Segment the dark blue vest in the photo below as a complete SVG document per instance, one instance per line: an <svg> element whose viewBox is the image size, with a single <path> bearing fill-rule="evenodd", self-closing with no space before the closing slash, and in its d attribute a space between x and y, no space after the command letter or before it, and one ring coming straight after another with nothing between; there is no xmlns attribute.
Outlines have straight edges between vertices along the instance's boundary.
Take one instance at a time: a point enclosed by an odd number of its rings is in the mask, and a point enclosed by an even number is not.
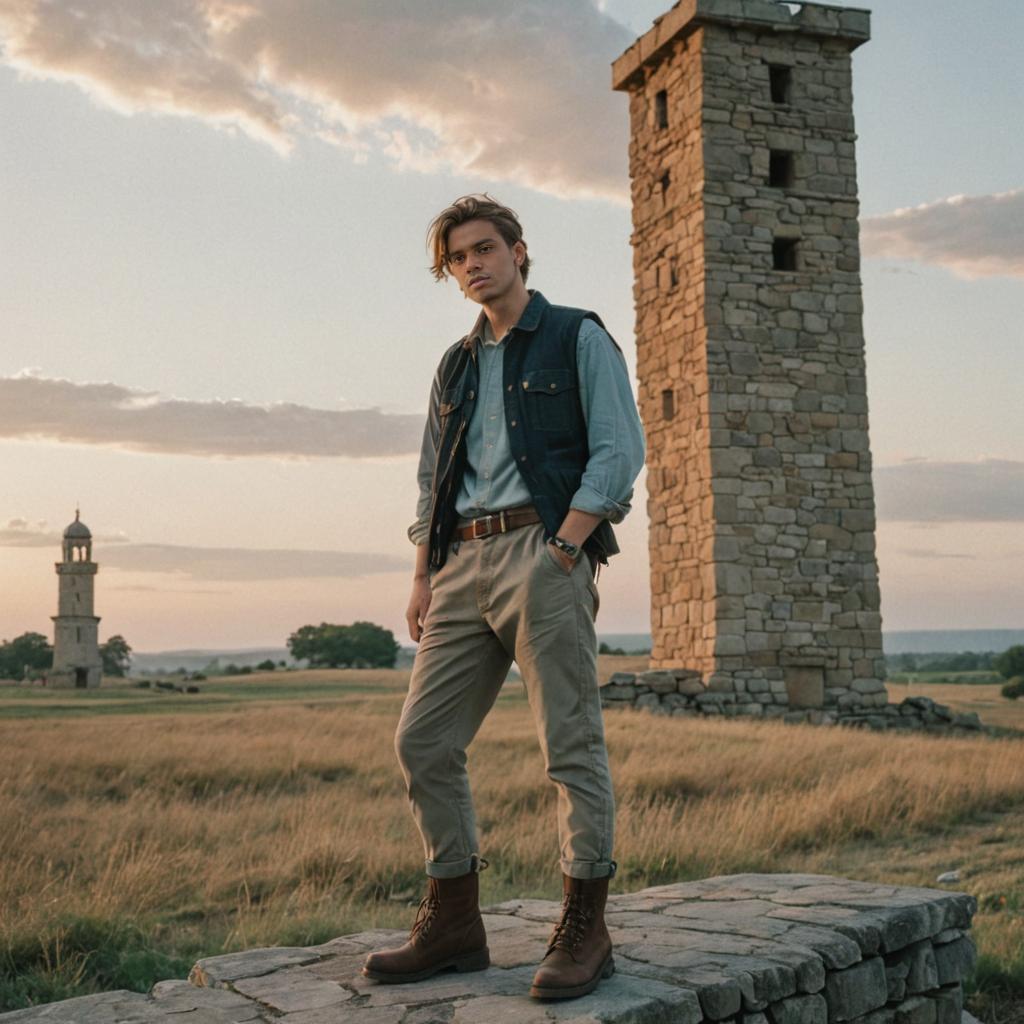
<svg viewBox="0 0 1024 1024"><path fill-rule="evenodd" d="M548 535L555 535L568 513L572 496L577 491L589 457L586 423L580 403L576 348L580 325L586 317L604 326L595 312L552 305L535 290L504 348L503 375L505 420L512 454ZM428 564L434 569L443 565L458 516L455 507L466 463L465 437L478 394L478 371L475 352L464 337L447 351L441 361L440 431L432 493ZM619 550L610 523L603 519L585 543L583 549L603 563Z"/></svg>

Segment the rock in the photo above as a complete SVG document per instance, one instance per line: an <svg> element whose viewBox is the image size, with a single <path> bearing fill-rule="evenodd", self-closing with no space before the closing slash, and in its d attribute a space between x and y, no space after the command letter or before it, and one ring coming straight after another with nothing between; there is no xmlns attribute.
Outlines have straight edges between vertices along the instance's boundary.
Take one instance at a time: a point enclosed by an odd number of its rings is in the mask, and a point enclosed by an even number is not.
<svg viewBox="0 0 1024 1024"><path fill-rule="evenodd" d="M939 984L944 985L960 981L973 970L976 960L976 950L972 939L968 935L960 939L933 947Z"/></svg>
<svg viewBox="0 0 1024 1024"><path fill-rule="evenodd" d="M894 1009L893 1024L936 1024L936 1004L930 999L919 996L914 996L901 1003Z"/></svg>
<svg viewBox="0 0 1024 1024"><path fill-rule="evenodd" d="M938 883L950 884L959 882L961 877L959 870L950 870L939 875L936 879Z"/></svg>
<svg viewBox="0 0 1024 1024"><path fill-rule="evenodd" d="M677 692L678 683L674 673L667 671L654 670L641 673L637 675L637 683L648 687L651 692L659 695Z"/></svg>
<svg viewBox="0 0 1024 1024"><path fill-rule="evenodd" d="M611 676L606 684L619 685L629 685L636 682L636 673L615 672Z"/></svg>
<svg viewBox="0 0 1024 1024"><path fill-rule="evenodd" d="M823 996L817 993L803 995L797 995L771 1005L769 1012L774 1024L827 1024L828 1018L828 1012L826 1000Z"/></svg>
<svg viewBox="0 0 1024 1024"><path fill-rule="evenodd" d="M879 957L873 957L853 966L831 973L826 980L825 994L829 1011L829 1021L848 1021L881 1007L886 1003L888 990L884 961Z"/></svg>
<svg viewBox="0 0 1024 1024"><path fill-rule="evenodd" d="M955 727L978 730L984 728L977 713L973 712L955 713L952 718L952 723Z"/></svg>
<svg viewBox="0 0 1024 1024"><path fill-rule="evenodd" d="M611 683L602 687L599 692L602 700L614 702L631 702L635 700L637 696L637 690L635 686L631 684L626 685Z"/></svg>

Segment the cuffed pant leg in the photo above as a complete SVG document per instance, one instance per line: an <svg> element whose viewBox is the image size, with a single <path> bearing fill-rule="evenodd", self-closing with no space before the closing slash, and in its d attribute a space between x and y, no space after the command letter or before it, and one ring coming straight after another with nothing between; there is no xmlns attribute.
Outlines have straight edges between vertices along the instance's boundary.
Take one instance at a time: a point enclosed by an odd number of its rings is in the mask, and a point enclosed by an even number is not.
<svg viewBox="0 0 1024 1024"><path fill-rule="evenodd" d="M514 650L534 717L547 774L558 790L557 814L562 872L586 880L613 874L614 800L603 727L597 676L597 648L594 620L598 596L585 558L568 574L543 541L543 528L525 528L516 560L519 569L518 594L509 596L503 628L514 632Z"/></svg>
<svg viewBox="0 0 1024 1024"><path fill-rule="evenodd" d="M477 868L478 855L476 825L466 767L466 750L496 698L512 660L477 610L473 546L465 544L436 577L432 599L395 738L396 751L406 783L411 809L424 844L427 875L440 878L457 877Z"/></svg>

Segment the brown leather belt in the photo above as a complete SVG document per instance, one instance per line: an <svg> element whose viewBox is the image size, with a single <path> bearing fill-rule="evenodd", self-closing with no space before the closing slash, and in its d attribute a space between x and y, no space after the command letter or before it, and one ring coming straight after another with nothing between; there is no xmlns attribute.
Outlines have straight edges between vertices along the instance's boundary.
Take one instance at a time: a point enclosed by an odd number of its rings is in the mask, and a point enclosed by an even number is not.
<svg viewBox="0 0 1024 1024"><path fill-rule="evenodd" d="M518 508L510 509L471 520L469 524L455 530L455 536L464 541L480 539L524 526L542 522L534 506L524 506Z"/></svg>

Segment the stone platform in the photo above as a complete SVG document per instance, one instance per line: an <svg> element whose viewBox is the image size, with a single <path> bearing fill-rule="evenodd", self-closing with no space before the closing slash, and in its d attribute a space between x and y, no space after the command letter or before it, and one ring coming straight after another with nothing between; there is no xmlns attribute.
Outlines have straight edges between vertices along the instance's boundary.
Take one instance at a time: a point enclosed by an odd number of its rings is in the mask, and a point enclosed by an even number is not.
<svg viewBox="0 0 1024 1024"><path fill-rule="evenodd" d="M632 1024L695 1024L726 1021L738 1024L962 1024L962 980L974 963L975 953L969 929L977 901L968 894L861 882L821 875L741 874L657 887L610 898L607 918L615 946L616 974L588 997L540 1004L526 994L559 908L555 901L517 900L487 908L486 920L493 966L485 972L440 975L419 984L384 986L363 979L358 971L368 951L403 940L405 932L379 931L347 935L314 947L260 949L199 960L187 981L160 981L147 996L122 990L1 1014L0 1024L328 1024Z"/></svg>

